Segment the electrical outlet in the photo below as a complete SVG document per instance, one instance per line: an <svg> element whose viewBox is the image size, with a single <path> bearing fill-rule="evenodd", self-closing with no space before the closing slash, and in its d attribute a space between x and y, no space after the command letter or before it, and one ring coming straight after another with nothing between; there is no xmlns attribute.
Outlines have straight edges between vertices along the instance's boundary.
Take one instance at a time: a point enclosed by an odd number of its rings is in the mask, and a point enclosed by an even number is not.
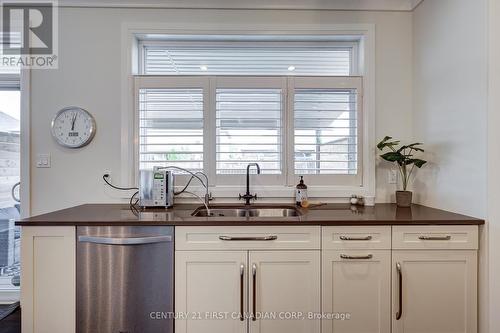
<svg viewBox="0 0 500 333"><path fill-rule="evenodd" d="M391 184L397 184L398 176L397 171L395 170L389 170L388 173L388 183Z"/></svg>

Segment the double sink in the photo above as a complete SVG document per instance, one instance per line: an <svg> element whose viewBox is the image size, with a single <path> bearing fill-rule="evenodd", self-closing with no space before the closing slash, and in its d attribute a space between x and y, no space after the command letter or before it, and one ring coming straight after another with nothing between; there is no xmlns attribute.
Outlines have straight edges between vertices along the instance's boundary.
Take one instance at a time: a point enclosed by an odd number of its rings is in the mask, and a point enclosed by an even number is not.
<svg viewBox="0 0 500 333"><path fill-rule="evenodd" d="M242 205L240 206L213 206L209 211L204 207L197 208L191 215L194 217L296 217L303 214L295 207L290 205L278 206L252 206Z"/></svg>
<svg viewBox="0 0 500 333"><path fill-rule="evenodd" d="M228 205L226 206L220 205L209 207L208 179L205 185L207 192L205 196L205 205L198 208L190 215L194 217L204 217L208 218L213 217L233 217L231 218L245 217L297 217L303 215L294 205L257 205L259 206L250 205L251 200L257 199L257 194L250 194L250 168L255 167L258 175L260 172L260 166L256 163L248 163L246 170L246 193L238 195L240 200L245 200L245 205Z"/></svg>

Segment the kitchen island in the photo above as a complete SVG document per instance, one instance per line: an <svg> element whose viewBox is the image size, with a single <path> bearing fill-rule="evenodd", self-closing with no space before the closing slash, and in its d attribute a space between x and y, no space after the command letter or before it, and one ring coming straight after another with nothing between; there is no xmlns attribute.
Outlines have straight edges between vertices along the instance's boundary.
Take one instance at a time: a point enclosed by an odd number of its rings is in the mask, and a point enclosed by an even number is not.
<svg viewBox="0 0 500 333"><path fill-rule="evenodd" d="M78 281L94 281L96 287L119 285L117 280L107 281L77 272L93 262L78 260L81 243L90 239L82 231L99 230L99 236L110 242L113 230L121 230L122 234L135 230L175 228L175 254L175 332L189 333L196 332L322 333L339 332L441 332L446 331L477 333L477 259L479 227L484 220L418 205L407 208L399 208L392 204L380 204L370 207L329 204L298 210L297 216L225 216L197 217L191 215L200 205L179 204L172 209L136 210L121 204L87 204L21 220L16 223L22 226L22 262L21 299L23 310L23 333L41 332L62 333L85 332L78 323ZM122 251L141 246L130 232L127 243L95 245L107 256L113 247L120 247ZM153 273L155 265L174 264L155 256L149 267ZM213 205L212 208L238 209L239 205ZM258 204L251 207L269 209L283 206ZM133 294L134 284L121 289ZM99 266L110 266L101 255ZM161 320L161 314L155 314L147 320ZM85 321L96 320L91 310ZM134 267L127 267L123 274L134 271ZM123 326L120 331L136 332ZM142 272L141 279L147 279L147 273Z"/></svg>

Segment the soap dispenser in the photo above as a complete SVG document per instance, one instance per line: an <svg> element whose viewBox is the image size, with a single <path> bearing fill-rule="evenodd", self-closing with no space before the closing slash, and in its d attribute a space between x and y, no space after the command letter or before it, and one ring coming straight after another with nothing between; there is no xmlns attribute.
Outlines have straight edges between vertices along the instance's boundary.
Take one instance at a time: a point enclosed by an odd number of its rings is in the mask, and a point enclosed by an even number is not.
<svg viewBox="0 0 500 333"><path fill-rule="evenodd" d="M299 184L296 185L296 189L295 193L296 199L296 205L302 207L306 203L308 198L307 193L307 185L304 183L303 176L300 176L300 179Z"/></svg>

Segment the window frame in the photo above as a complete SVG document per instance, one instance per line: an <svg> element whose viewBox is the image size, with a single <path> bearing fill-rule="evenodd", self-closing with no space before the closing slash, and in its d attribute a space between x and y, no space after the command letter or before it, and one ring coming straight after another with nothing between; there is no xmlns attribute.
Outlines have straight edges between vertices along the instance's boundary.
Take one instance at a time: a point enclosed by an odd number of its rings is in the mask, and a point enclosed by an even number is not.
<svg viewBox="0 0 500 333"><path fill-rule="evenodd" d="M315 40L309 41L225 41L186 41L147 39L140 39L137 44L138 52L137 62L138 68L138 75L155 76L170 76L163 74L149 74L145 73L145 57L147 47L159 47L163 46L178 47L186 46L195 47L212 46L216 45L221 46L235 46L266 47L291 47L289 48L298 47L332 48L350 52L350 76L354 76L359 75L360 48L360 44L359 40L336 41L338 40L320 41ZM212 74L204 74L201 72L198 76L215 76ZM194 75L188 75L179 74L171 76L193 76ZM288 75L295 76L291 71ZM330 77L331 75L325 74L324 76ZM258 76L266 76L259 73ZM231 76L229 75L217 75L220 76ZM253 76L251 75L241 75L244 76ZM268 75L272 77L277 75Z"/></svg>
<svg viewBox="0 0 500 333"><path fill-rule="evenodd" d="M203 165L204 173L209 169L209 159L207 159L207 155L212 153L210 146L207 128L206 123L210 116L208 113L210 109L209 82L208 77L190 77L192 76L175 77L179 80L172 80L172 77L166 76L136 76L134 79L134 102L135 108L133 128L134 126L134 166L135 174L139 175L140 163L140 106L139 93L140 89L175 89L190 88L203 90L203 154L204 158ZM188 175L181 175L176 175L181 182L185 182L189 179Z"/></svg>
<svg viewBox="0 0 500 333"><path fill-rule="evenodd" d="M295 173L295 162L294 158L295 154L294 148L295 144L294 101L295 89L356 89L357 93L357 107L356 111L357 131L357 174L324 174L314 175L308 174L304 175L309 185L316 186L325 186L324 183L331 183L335 186L363 186L363 140L363 84L362 77L357 76L341 77L311 77L291 77L288 81L288 102L289 108L288 113L287 136L291 142L287 153L289 169L288 180L288 185L293 185L297 180L300 175Z"/></svg>
<svg viewBox="0 0 500 333"><path fill-rule="evenodd" d="M285 184L287 167L286 158L287 136L284 134L286 130L287 101L286 94L286 79L283 77L241 76L210 76L210 85L211 89L210 94L212 101L211 105L212 109L209 113L212 116L209 123L212 127L213 131L212 140L213 138L214 155L209 156L215 160L211 163L212 169L210 169L209 177L214 179L214 186L240 186L245 185L245 179L244 175L225 175L216 173L216 93L216 89L235 88L240 88L255 89L259 88L280 89L281 91L281 174L263 174L259 175L259 183L274 186L281 186Z"/></svg>
<svg viewBox="0 0 500 333"><path fill-rule="evenodd" d="M281 174L262 174L254 178L253 182L264 188L264 193L273 192L274 189L289 189L296 184L299 175L295 175L294 162L294 89L323 88L356 89L358 97L357 108L357 134L358 138L357 155L357 173L349 175L339 174L305 175L306 183L316 187L332 188L360 187L364 185L364 147L363 84L363 78L358 76L341 77L307 76L212 76L158 76L135 76L134 85L135 112L134 119L134 146L135 174L138 174L140 162L139 151L139 119L140 115L139 102L139 89L150 88L162 89L175 88L192 88L203 89L203 114L204 118L203 137L204 172L208 175L211 187L228 190L230 194L245 185L246 179L244 174L232 175L216 174L216 89L221 88L272 88L281 89L282 93L281 142ZM179 184L183 184L187 179L188 175L177 175Z"/></svg>
<svg viewBox="0 0 500 333"><path fill-rule="evenodd" d="M268 32L273 31L272 37L276 39L295 37L312 38L323 41L355 41L359 43L358 54L358 75L363 76L363 85L364 129L363 138L364 152L363 156L364 166L363 174L364 182L362 187L343 186L327 187L309 187L309 196L319 198L324 202L345 202L353 193L364 196L366 205L373 205L378 191L376 184L376 114L377 110L376 77L376 28L374 23L318 23L303 25L297 31L297 25L284 22L277 22L270 20L257 25L246 22L236 21L222 27L220 22L202 21L194 23L172 22L153 23L149 22L134 22L124 23L121 30L121 82L120 86L121 96L120 100L121 110L121 133L122 143L120 156L122 165L119 178L125 183L136 183L137 176L134 172L134 157L133 150L134 130L133 125L134 111L134 76L139 74L138 60L139 56L139 43L143 40L149 40L159 36L174 36L178 38L195 35L200 36L228 36L228 30L231 36L270 36ZM294 188L281 186L266 190L259 189L259 195L289 202L294 194ZM219 187L210 189L215 197L220 198L220 202L229 202L240 193L241 189Z"/></svg>

